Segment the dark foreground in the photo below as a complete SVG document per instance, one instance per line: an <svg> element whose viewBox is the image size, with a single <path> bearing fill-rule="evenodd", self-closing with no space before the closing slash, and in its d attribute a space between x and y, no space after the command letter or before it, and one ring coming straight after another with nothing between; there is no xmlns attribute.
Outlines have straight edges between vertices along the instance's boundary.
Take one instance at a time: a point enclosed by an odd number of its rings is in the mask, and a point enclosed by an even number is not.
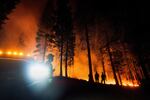
<svg viewBox="0 0 150 100"><path fill-rule="evenodd" d="M45 83L38 82L30 84L28 83L23 82L9 81L6 83L2 83L1 81L0 90L0 100L147 100L149 97L148 92L147 92L141 88L118 87L110 85L94 84L96 83L90 84L85 81L73 79L69 79L57 77L56 77L50 82Z"/></svg>
<svg viewBox="0 0 150 100"><path fill-rule="evenodd" d="M149 95L149 82L143 86L146 86L144 87L136 88L119 87L111 85L105 85L101 84L91 83L81 80L66 78L54 77L52 81L27 81L29 80L25 77L27 71L25 71L28 64L27 62L18 60L10 59L0 59L0 100L149 100L150 96Z"/></svg>

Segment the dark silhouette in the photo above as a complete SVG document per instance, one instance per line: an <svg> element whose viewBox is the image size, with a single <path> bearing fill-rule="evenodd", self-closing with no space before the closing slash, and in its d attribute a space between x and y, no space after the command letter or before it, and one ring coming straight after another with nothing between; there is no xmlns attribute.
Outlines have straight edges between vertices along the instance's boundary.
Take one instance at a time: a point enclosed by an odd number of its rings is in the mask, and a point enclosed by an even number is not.
<svg viewBox="0 0 150 100"><path fill-rule="evenodd" d="M89 78L89 82L94 82L93 78L92 69L92 63L91 56L90 43L90 39L92 35L90 37L90 28L89 28L92 24L94 22L93 9L88 7L90 6L89 5L93 2L89 1L84 2L86 1L78 1L77 3L76 16L75 14L76 18L78 24L77 24L81 29L82 27L85 36L84 36L85 38L87 51L88 55L89 75L88 74ZM87 10L88 9L90 10ZM91 15L93 16L90 16Z"/></svg>
<svg viewBox="0 0 150 100"><path fill-rule="evenodd" d="M122 85L122 81L121 74L123 73L122 69L123 71L124 66L122 66L124 60L122 51L118 49L113 48L115 49L112 51L112 56L113 60L112 58L113 62L114 66L115 66L115 70L118 75L120 85Z"/></svg>
<svg viewBox="0 0 150 100"><path fill-rule="evenodd" d="M47 62L45 63L49 66L50 70L50 76L52 79L53 76L53 72L56 70L54 69L53 68L52 62L54 58L55 57L51 54L49 54L47 58L48 58Z"/></svg>
<svg viewBox="0 0 150 100"><path fill-rule="evenodd" d="M101 77L101 83L103 83L103 81L105 85L106 76L104 72L102 72Z"/></svg>
<svg viewBox="0 0 150 100"><path fill-rule="evenodd" d="M36 51L35 49L34 53L38 53L42 55L42 62L45 62L45 55L48 47L47 43L48 45L48 39L50 36L51 35L47 34L46 33L39 30L36 35Z"/></svg>
<svg viewBox="0 0 150 100"><path fill-rule="evenodd" d="M99 75L96 70L95 76L95 80L98 84L99 82Z"/></svg>
<svg viewBox="0 0 150 100"><path fill-rule="evenodd" d="M112 54L110 50L110 46L108 34L109 33L105 32L105 38L107 42L107 48L106 46L107 50L111 64L114 77L116 84L116 85L120 85L119 84L116 73L115 67L113 61Z"/></svg>
<svg viewBox="0 0 150 100"><path fill-rule="evenodd" d="M60 52L60 76L62 76L62 68L63 60L64 58L65 68L65 76L68 77L68 75L67 71L68 65L72 65L74 60L74 56L75 40L75 36L73 30L72 15L70 9L70 5L68 0L58 0L56 3L57 6L55 15L54 16L55 21L53 26L53 30L55 34L53 35L55 35L55 39L57 48L59 48Z"/></svg>
<svg viewBox="0 0 150 100"><path fill-rule="evenodd" d="M4 21L8 19L7 15L11 13L13 9L15 9L17 4L21 1L19 0L1 0L0 5L0 27L1 29L1 25L5 23Z"/></svg>

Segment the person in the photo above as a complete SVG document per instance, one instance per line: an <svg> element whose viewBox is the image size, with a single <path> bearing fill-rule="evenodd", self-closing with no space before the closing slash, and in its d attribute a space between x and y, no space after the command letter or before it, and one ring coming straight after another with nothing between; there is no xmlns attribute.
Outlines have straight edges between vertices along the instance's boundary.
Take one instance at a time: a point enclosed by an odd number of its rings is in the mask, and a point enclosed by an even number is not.
<svg viewBox="0 0 150 100"><path fill-rule="evenodd" d="M47 58L48 58L47 62L45 63L49 66L50 74L51 79L53 76L53 72L56 70L54 69L53 68L52 62L54 57L52 54L49 54Z"/></svg>
<svg viewBox="0 0 150 100"><path fill-rule="evenodd" d="M98 84L99 80L99 75L96 70L95 76L95 80Z"/></svg>
<svg viewBox="0 0 150 100"><path fill-rule="evenodd" d="M102 72L101 77L101 83L104 83L105 85L106 76L104 72Z"/></svg>

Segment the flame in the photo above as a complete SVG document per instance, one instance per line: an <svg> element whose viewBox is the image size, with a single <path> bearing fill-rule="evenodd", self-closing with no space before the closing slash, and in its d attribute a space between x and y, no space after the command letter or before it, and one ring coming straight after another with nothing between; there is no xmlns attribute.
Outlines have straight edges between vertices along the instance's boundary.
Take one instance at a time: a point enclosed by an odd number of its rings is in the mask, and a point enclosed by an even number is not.
<svg viewBox="0 0 150 100"><path fill-rule="evenodd" d="M31 52L34 51L35 43L35 36L38 29L38 26L41 13L40 12L41 8L43 8L44 3L41 3L41 0L36 0L39 2L34 2L34 4L32 4L31 0L22 0L24 1L20 3L14 11L14 12L9 15L9 19L4 26L4 33L6 36L5 41L1 41L5 48L9 47L10 48L16 48L12 50L18 49L14 52L8 50L8 52L6 52L0 51L0 55L6 54L10 56L14 55L24 56L30 57L32 55ZM88 81L88 66L87 51L83 51L78 49L81 47L76 47L79 48L75 51L74 66L68 67L68 71L69 77L86 80ZM93 77L96 70L97 70L99 74L102 72L102 66L99 59L98 61L98 59L97 55L94 50L91 50L92 61L93 65L92 64L93 70ZM105 65L107 77L106 84L115 84L115 81L114 81L112 72L111 67L108 61L108 57L106 57L105 60ZM53 63L53 66L55 69L54 75L57 76L59 75L59 53L55 51L53 51L51 52L55 55ZM24 34L23 39L25 39L25 47L18 47L18 37L20 36L20 32ZM123 86L131 86L131 87L135 86L139 86L139 84L135 82L134 84L128 80L128 81L124 79L124 76L122 82ZM20 49L26 52L30 52L28 53L18 52L16 51L20 51ZM94 40L99 39L99 36L96 37L90 41ZM98 43L93 42L93 43L92 45L93 45L95 44L97 47ZM79 41L78 39L76 45L80 45ZM106 28L107 24L105 21L106 25L102 28ZM63 64L63 76L64 74L64 66ZM40 6L33 6L37 4ZM96 29L100 29L102 25L101 26ZM107 33L111 33L113 32L109 32ZM45 1L47 0L42 0ZM109 30L111 29L106 29Z"/></svg>

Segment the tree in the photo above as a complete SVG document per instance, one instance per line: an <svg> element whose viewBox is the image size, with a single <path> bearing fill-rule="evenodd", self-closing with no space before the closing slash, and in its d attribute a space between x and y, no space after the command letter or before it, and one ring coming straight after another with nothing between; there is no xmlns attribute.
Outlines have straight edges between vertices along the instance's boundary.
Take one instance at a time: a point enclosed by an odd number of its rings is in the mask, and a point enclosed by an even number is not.
<svg viewBox="0 0 150 100"><path fill-rule="evenodd" d="M42 33L41 32L37 32L36 37L36 51L35 49L34 53L39 53L35 56L38 56L43 59L42 60L44 63L44 47L42 46L46 45L42 43L44 43L43 39L44 40L43 36L44 37ZM43 57L39 56L42 55L43 55Z"/></svg>
<svg viewBox="0 0 150 100"><path fill-rule="evenodd" d="M54 45L54 34L52 33L52 29L54 22L54 4L53 0L48 0L44 9L42 15L40 19L40 24L39 22L38 28L39 28L37 33L36 40L37 46L36 44L37 50L34 51L37 52L41 55L43 56L41 57L40 55L40 58L42 58L42 61L45 62L45 56L48 48L52 48L54 47L53 43Z"/></svg>
<svg viewBox="0 0 150 100"><path fill-rule="evenodd" d="M88 74L89 78L89 82L94 82L93 78L92 67L91 52L90 47L90 43L89 39L90 41L89 37L90 39L89 34L89 28L94 22L94 16L91 14L93 14L93 10L90 6L91 2L88 0L87 1L81 0L83 1L78 1L77 3L77 7L76 14L75 14L78 27L79 29L79 27L83 29L81 30L85 30L83 31L84 33L85 38L87 49L88 56L89 72L89 76Z"/></svg>
<svg viewBox="0 0 150 100"><path fill-rule="evenodd" d="M8 13L9 15L12 11L12 9L15 9L16 5L21 1L19 0L8 0L10 1L5 0L1 0L0 5L0 27L1 29L1 25L4 24L4 20L5 20L9 19L7 17Z"/></svg>
<svg viewBox="0 0 150 100"><path fill-rule="evenodd" d="M117 49L117 50L112 51L111 54L112 52L112 57L113 63L115 67L115 69L118 74L119 80L121 85L122 85L122 81L121 76L123 69L123 65L122 67L123 63L123 55L121 51Z"/></svg>
<svg viewBox="0 0 150 100"><path fill-rule="evenodd" d="M56 45L60 50L60 76L62 76L62 70L63 58L64 55L65 59L65 76L68 77L67 71L68 63L70 64L74 64L72 63L73 61L74 54L75 40L75 36L73 32L72 18L69 6L68 7L69 3L68 0L58 0L57 3L57 7L55 17L55 21L54 23L53 30L55 34Z"/></svg>

